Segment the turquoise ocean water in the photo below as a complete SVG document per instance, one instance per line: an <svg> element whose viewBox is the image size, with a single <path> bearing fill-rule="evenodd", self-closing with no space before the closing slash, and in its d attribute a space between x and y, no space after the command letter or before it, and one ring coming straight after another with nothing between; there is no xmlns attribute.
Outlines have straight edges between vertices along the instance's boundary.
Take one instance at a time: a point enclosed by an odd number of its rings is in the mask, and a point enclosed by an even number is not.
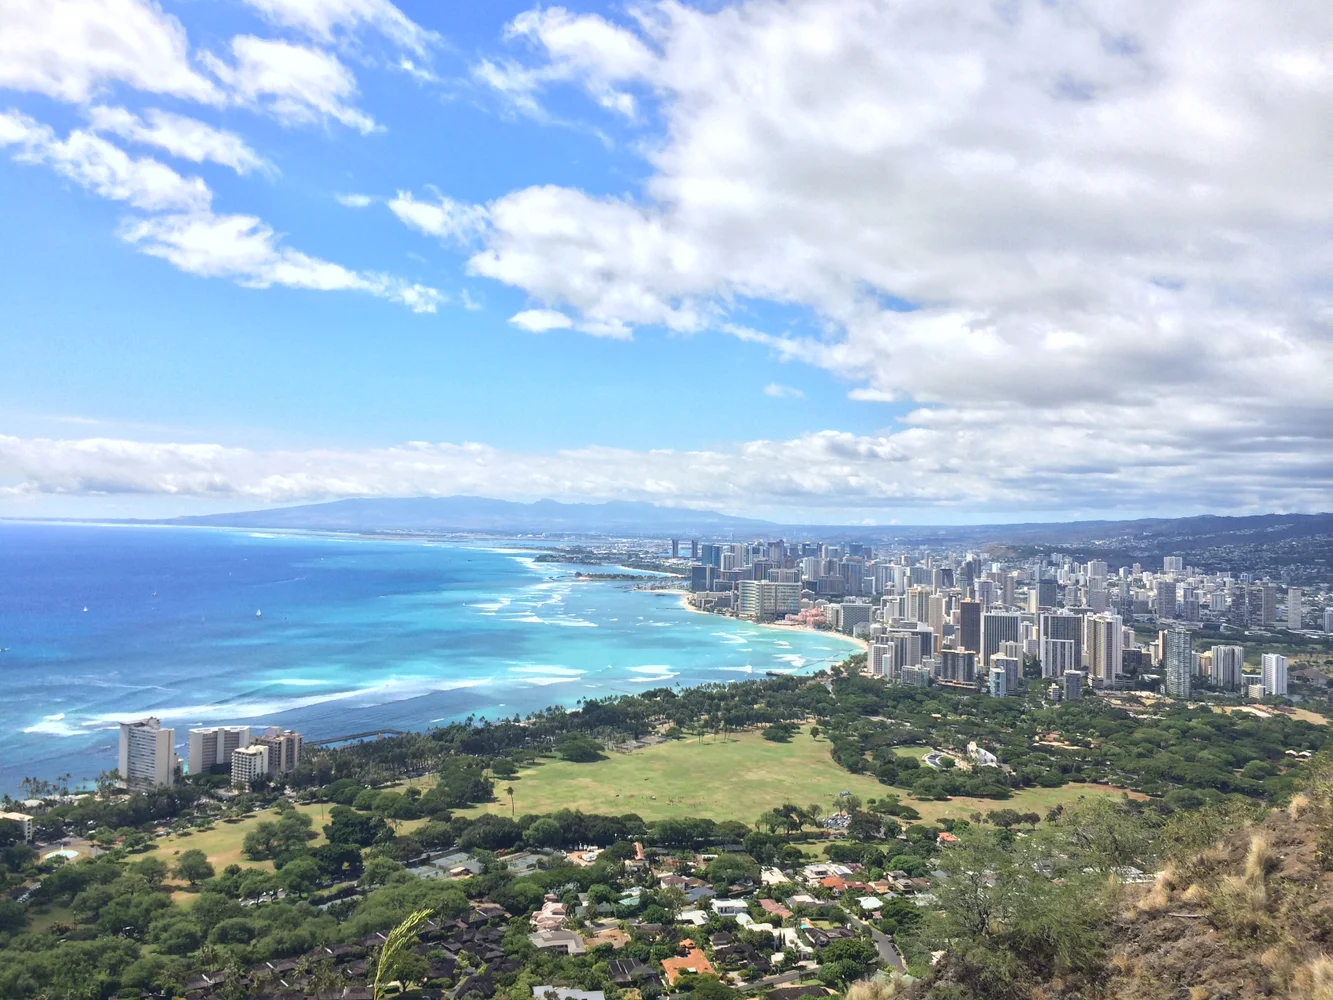
<svg viewBox="0 0 1333 1000"><path fill-rule="evenodd" d="M282 725L317 739L382 728L417 729L475 714L492 718L657 686L736 680L770 671L806 671L841 659L854 647L833 636L758 626L688 611L677 595L637 591L623 583L578 581L574 571L608 569L533 562L534 549L494 544L449 544L187 528L0 523L0 791L16 793L22 776L90 778L115 765L116 722L153 713L175 729L182 758L188 727L231 723Z"/></svg>

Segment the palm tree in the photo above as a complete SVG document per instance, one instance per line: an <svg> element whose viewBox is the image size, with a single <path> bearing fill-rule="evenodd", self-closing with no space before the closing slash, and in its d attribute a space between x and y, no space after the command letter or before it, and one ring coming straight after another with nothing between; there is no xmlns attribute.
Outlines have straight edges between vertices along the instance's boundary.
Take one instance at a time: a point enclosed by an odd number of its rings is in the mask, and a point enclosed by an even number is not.
<svg viewBox="0 0 1333 1000"><path fill-rule="evenodd" d="M512 785L506 787L505 791L509 798L511 803L511 818L513 818L515 814L514 795L514 789Z"/></svg>
<svg viewBox="0 0 1333 1000"><path fill-rule="evenodd" d="M399 958L411 948L421 927L429 917L432 911L426 908L412 913L389 933L376 963L376 973L372 993L373 1000L381 1000L385 997L392 981L386 977ZM398 984L400 992L407 984Z"/></svg>

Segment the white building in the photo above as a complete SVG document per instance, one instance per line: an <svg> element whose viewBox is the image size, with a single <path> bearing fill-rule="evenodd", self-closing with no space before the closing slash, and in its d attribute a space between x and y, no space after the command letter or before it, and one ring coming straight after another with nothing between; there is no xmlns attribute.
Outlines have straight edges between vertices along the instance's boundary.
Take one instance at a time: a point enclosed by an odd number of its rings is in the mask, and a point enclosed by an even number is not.
<svg viewBox="0 0 1333 1000"><path fill-rule="evenodd" d="M0 821L8 821L16 824L22 829L22 836L25 841L31 841L33 834L33 826L34 818L30 814L15 812L0 812Z"/></svg>
<svg viewBox="0 0 1333 1000"><path fill-rule="evenodd" d="M249 789L254 780L269 773L269 761L270 747L257 743L252 745L234 750L231 759L231 782L234 788Z"/></svg>
<svg viewBox="0 0 1333 1000"><path fill-rule="evenodd" d="M179 761L174 751L174 729L162 728L158 719L150 717L136 722L120 724L118 768L121 777L131 790L142 790L173 785L179 768Z"/></svg>
<svg viewBox="0 0 1333 1000"><path fill-rule="evenodd" d="M1123 661L1123 623L1119 615L1092 615L1085 618L1084 648L1086 663L1090 677L1101 686L1114 687L1122 671Z"/></svg>
<svg viewBox="0 0 1333 1000"><path fill-rule="evenodd" d="M1296 587L1289 587L1287 594L1287 604L1288 628L1292 630L1299 630L1302 626L1303 597L1302 590Z"/></svg>
<svg viewBox="0 0 1333 1000"><path fill-rule="evenodd" d="M1083 638L1083 621L1081 616L1072 614L1042 612L1039 616L1039 645L1044 677L1059 677L1066 669L1082 669ZM1073 642L1073 653L1068 661L1061 659L1055 662L1068 663L1057 673L1054 667L1047 667L1047 656L1063 656L1063 650L1052 651L1046 643L1056 640Z"/></svg>
<svg viewBox="0 0 1333 1000"><path fill-rule="evenodd" d="M273 775L292 771L299 763L302 745L302 736L298 731L282 731L278 726L269 726L262 734L255 737L252 743L265 745L269 749L268 766L268 774Z"/></svg>
<svg viewBox="0 0 1333 1000"><path fill-rule="evenodd" d="M890 642L882 641L876 641L870 647L868 659L872 677L892 679L894 675L894 647Z"/></svg>
<svg viewBox="0 0 1333 1000"><path fill-rule="evenodd" d="M1008 693L1008 679L1007 672L1002 665L991 666L989 673L989 694L993 697L1006 697Z"/></svg>
<svg viewBox="0 0 1333 1000"><path fill-rule="evenodd" d="M1180 698L1190 698L1193 672L1193 653L1190 632L1182 629L1161 632L1164 691L1169 695Z"/></svg>
<svg viewBox="0 0 1333 1000"><path fill-rule="evenodd" d="M1003 642L1019 640L1022 617L1019 612L987 612L982 615L982 664L989 666L992 657L1000 651Z"/></svg>
<svg viewBox="0 0 1333 1000"><path fill-rule="evenodd" d="M779 582L764 580L743 580L739 582L738 612L741 617L753 619L766 619L800 612L801 583Z"/></svg>
<svg viewBox="0 0 1333 1000"><path fill-rule="evenodd" d="M1244 664L1244 647L1237 645L1216 645L1211 648L1211 658L1210 679L1218 686L1225 690L1235 691L1241 687Z"/></svg>
<svg viewBox="0 0 1333 1000"><path fill-rule="evenodd" d="M1268 696L1286 696L1288 692L1288 658L1280 654L1262 654L1262 682L1264 694Z"/></svg>
<svg viewBox="0 0 1333 1000"><path fill-rule="evenodd" d="M249 726L196 728L189 730L187 741L187 761L189 773L193 775L206 773L214 766L229 765L233 751L251 743L251 730Z"/></svg>

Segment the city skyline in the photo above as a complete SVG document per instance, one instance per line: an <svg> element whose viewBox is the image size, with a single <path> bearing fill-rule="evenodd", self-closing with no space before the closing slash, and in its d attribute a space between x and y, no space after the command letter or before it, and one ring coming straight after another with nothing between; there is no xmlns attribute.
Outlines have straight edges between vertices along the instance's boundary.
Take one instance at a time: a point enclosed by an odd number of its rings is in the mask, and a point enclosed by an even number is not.
<svg viewBox="0 0 1333 1000"><path fill-rule="evenodd" d="M902 4L891 9L839 2L456 7L404 0L251 0L229 5L139 0L10 0L0 45L0 289L9 307L0 348L0 516L165 517L364 496L477 495L516 500L643 500L793 523L958 524L1327 509L1333 481L1327 286L1320 251L1333 206L1324 176L1333 140L1321 123L1333 91L1327 5L999 5Z"/></svg>

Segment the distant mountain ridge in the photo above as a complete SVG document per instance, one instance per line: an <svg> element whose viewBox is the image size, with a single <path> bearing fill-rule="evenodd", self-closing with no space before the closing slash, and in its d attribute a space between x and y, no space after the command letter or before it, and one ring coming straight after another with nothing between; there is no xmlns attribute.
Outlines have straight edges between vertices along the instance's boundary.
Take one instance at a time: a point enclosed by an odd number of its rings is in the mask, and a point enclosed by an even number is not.
<svg viewBox="0 0 1333 1000"><path fill-rule="evenodd" d="M504 533L649 534L768 531L778 527L770 522L690 509L663 507L646 502L564 503L548 499L527 503L468 496L443 497L354 499L276 509L174 518L166 523L230 527L354 531L424 531Z"/></svg>
<svg viewBox="0 0 1333 1000"><path fill-rule="evenodd" d="M862 540L883 539L982 546L993 543L1036 546L1105 544L1114 540L1133 549L1156 544L1192 549L1223 544L1266 545L1323 535L1333 537L1333 513L1302 514L1206 515L1172 518L966 525L805 525L780 523L701 510L666 507L646 502L566 503L547 499L526 503L471 496L403 498L360 498L274 509L174 518L164 523L223 527L349 531L421 531L489 533L709 537L764 535L772 537Z"/></svg>

